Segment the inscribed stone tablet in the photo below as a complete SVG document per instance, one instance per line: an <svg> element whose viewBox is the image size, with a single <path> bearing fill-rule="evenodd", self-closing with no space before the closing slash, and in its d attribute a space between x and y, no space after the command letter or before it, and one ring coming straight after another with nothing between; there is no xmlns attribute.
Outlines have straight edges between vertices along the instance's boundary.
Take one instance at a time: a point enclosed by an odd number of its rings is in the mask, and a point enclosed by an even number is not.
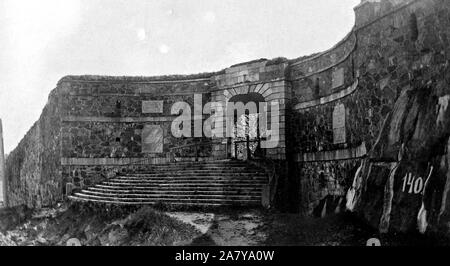
<svg viewBox="0 0 450 266"><path fill-rule="evenodd" d="M346 141L346 130L345 126L346 120L346 110L344 105L343 104L339 104L335 106L333 113L333 140L334 144L338 144L345 143Z"/></svg>
<svg viewBox="0 0 450 266"><path fill-rule="evenodd" d="M161 126L155 125L146 125L143 130L142 133L142 152L147 153L163 153L163 146L164 136L163 130Z"/></svg>
<svg viewBox="0 0 450 266"><path fill-rule="evenodd" d="M142 104L142 113L163 113L163 101L143 101Z"/></svg>
<svg viewBox="0 0 450 266"><path fill-rule="evenodd" d="M333 130L334 135L333 136L334 140L334 144L338 144L345 143L345 128L338 128Z"/></svg>

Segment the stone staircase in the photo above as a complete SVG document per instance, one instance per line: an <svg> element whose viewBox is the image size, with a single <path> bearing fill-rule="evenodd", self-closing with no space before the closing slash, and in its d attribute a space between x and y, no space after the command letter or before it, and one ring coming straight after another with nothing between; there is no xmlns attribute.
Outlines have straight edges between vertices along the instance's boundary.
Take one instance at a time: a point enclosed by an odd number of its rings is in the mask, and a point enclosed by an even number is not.
<svg viewBox="0 0 450 266"><path fill-rule="evenodd" d="M261 206L263 186L268 183L268 177L264 171L244 162L227 160L223 161L176 163L152 166L149 170L136 172L120 175L101 183L74 193L68 197L72 200L127 205L153 205L159 203L174 206L208 207L227 206Z"/></svg>

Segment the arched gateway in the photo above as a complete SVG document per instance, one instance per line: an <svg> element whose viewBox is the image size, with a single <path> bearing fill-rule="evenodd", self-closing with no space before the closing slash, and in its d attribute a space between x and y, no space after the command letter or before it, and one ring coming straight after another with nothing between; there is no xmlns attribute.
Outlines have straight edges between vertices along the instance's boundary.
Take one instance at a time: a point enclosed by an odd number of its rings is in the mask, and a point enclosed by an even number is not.
<svg viewBox="0 0 450 266"><path fill-rule="evenodd" d="M233 124L232 130L232 136L230 139L230 147L231 157L242 160L252 159L251 158L263 156L264 152L261 146L261 139L266 136L266 132L261 132L260 122L261 124L260 116L267 115L264 111L264 103L266 103L264 98L261 94L253 92L249 92L251 93L235 95L229 99L227 107L227 116L233 115L230 118ZM239 106L250 107L239 112L238 108L232 108L232 110L228 110L232 104L233 107Z"/></svg>

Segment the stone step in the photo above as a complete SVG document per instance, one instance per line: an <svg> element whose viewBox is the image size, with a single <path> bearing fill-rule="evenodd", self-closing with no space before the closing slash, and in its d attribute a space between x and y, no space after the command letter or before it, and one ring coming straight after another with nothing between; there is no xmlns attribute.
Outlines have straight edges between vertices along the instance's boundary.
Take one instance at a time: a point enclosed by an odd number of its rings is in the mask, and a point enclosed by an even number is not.
<svg viewBox="0 0 450 266"><path fill-rule="evenodd" d="M216 169L217 170L188 170L172 171L174 170L166 171L154 171L156 172L138 173L134 172L134 173L121 174L121 176L146 176L167 175L197 175L220 174L224 174L241 175L245 176L246 175L264 175L266 174L262 171L253 170L237 171L233 169L224 169L220 170Z"/></svg>
<svg viewBox="0 0 450 266"><path fill-rule="evenodd" d="M250 165L244 162L238 162L240 161L236 162L180 162L176 163L158 164L148 165L148 167L156 168L173 167L226 167L230 166L239 167L255 167L252 165Z"/></svg>
<svg viewBox="0 0 450 266"><path fill-rule="evenodd" d="M132 183L152 183L157 184L166 183L170 184L181 183L197 183L195 184L203 183L207 184L214 183L235 184L258 183L268 183L268 178L258 178L258 177L243 179L233 179L217 177L198 178L200 177L192 178L179 178L167 177L165 178L113 178L109 180L105 181L106 182Z"/></svg>
<svg viewBox="0 0 450 266"><path fill-rule="evenodd" d="M246 162L242 161L229 160L227 161L192 161L176 162L161 164L153 164L152 166L156 167L165 166L205 166L203 165L211 166L209 165L215 166L234 165L244 165L244 166L248 165Z"/></svg>
<svg viewBox="0 0 450 266"><path fill-rule="evenodd" d="M233 189L223 190L225 189L213 190L208 190L204 189L200 190L191 189L187 188L186 190L168 190L170 189L165 190L157 189L159 190L153 189L124 189L119 187L118 189L104 188L90 187L87 191L103 192L112 194L117 193L117 194L122 193L145 194L155 194L164 193L189 195L190 194L207 194L214 195L218 194L218 195L222 194L231 195L262 195L262 189L252 189L254 190L245 189L241 190Z"/></svg>
<svg viewBox="0 0 450 266"><path fill-rule="evenodd" d="M87 190L82 190L81 193L85 195L103 196L107 197L122 198L162 198L167 199L165 198L172 199L236 199L241 200L239 199L252 200L260 200L262 196L258 195L240 195L218 194L182 194L160 193L156 194L128 193L111 193L99 192Z"/></svg>
<svg viewBox="0 0 450 266"><path fill-rule="evenodd" d="M230 187L242 188L260 186L263 184L248 183L238 184L231 183L227 184L221 183L175 183L169 184L165 183L157 184L149 182L150 183L130 183L110 182L105 182L101 184L113 186L132 187L152 187L157 188L168 187L172 188L179 187L196 187L200 188L207 187L224 187L224 185L226 185Z"/></svg>
<svg viewBox="0 0 450 266"><path fill-rule="evenodd" d="M171 175L163 176L165 175L149 176L119 176L113 177L114 179L129 180L170 180L185 179L194 180L198 179L209 180L213 179L236 180L253 180L257 179L264 180L268 180L268 177L264 175L249 175L245 176L235 175L237 176L229 175L208 175Z"/></svg>
<svg viewBox="0 0 450 266"><path fill-rule="evenodd" d="M217 183L209 184L158 184L160 185L138 183L134 184L126 183L109 183L101 185L105 186L123 189L127 190L131 189L144 190L161 190L165 191L170 190L206 190L211 191L209 190L219 191L219 189L223 191L224 184L215 184ZM250 191L258 191L262 190L262 189L265 184L251 184L247 184L233 185L228 185L226 191L230 190L245 191L243 190ZM106 187L101 187L95 186L102 189Z"/></svg>
<svg viewBox="0 0 450 266"><path fill-rule="evenodd" d="M143 185L158 185L162 186L165 185L170 186L174 184L185 185L193 185L197 186L206 185L236 186L245 185L262 185L268 182L261 180L241 180L237 181L229 180L219 180L221 179L213 180L214 179L206 180L191 180L187 179L183 180L176 179L172 180L162 180L158 181L154 180L118 180L115 179L105 182L105 184L110 184L114 185L121 184L138 185L136 186Z"/></svg>
<svg viewBox="0 0 450 266"><path fill-rule="evenodd" d="M218 207L235 206L239 206L258 207L261 203L246 203L240 204L239 202L225 203L218 203L204 202L200 203L190 202L170 202L165 204L176 207ZM108 200L96 199L82 198L75 196L69 196L69 199L73 201L86 202L91 202L107 204L122 205L154 205L160 202L150 201L130 202L126 202L118 200Z"/></svg>
<svg viewBox="0 0 450 266"><path fill-rule="evenodd" d="M115 204L151 205L161 203L177 206L261 206L263 186L268 184L268 178L264 171L243 162L229 161L215 161L213 162L191 162L155 165L144 170L130 172L122 174L101 183L73 193L69 198L76 201L85 201Z"/></svg>
<svg viewBox="0 0 450 266"><path fill-rule="evenodd" d="M118 200L125 202L146 202L150 201L157 202L168 202L166 203L175 202L188 202L199 203L204 202L227 203L232 203L236 202L245 203L260 203L260 199L235 199L237 200L229 199L218 199L214 198L196 199L168 198L160 198L156 197L151 199L138 197L123 198L119 198L110 196L100 196L90 195L82 193L76 193L73 195L82 198L88 198L102 200L108 200L112 201L120 199Z"/></svg>
<svg viewBox="0 0 450 266"><path fill-rule="evenodd" d="M180 167L158 168L146 168L146 169L127 172L127 174L149 174L163 172L170 172L191 171L220 171L241 172L252 171L259 172L264 172L263 170L254 168L244 167L235 167L232 166L228 167L206 167L208 168L200 167L192 168Z"/></svg>
<svg viewBox="0 0 450 266"><path fill-rule="evenodd" d="M113 180L145 180L150 181L148 180L160 181L164 180L168 181L179 180L222 180L226 181L227 180L231 181L250 180L259 180L266 181L268 180L267 176L263 175L259 175L237 176L231 176L209 175L203 175L195 176L197 175L191 176L182 175L178 176L119 176L108 180L110 181Z"/></svg>
<svg viewBox="0 0 450 266"><path fill-rule="evenodd" d="M109 185L101 184L96 186L93 188L106 189L123 189L130 190L128 189L139 190L159 190L163 191L170 190L177 190L181 191L186 190L191 190L195 189L200 190L214 191L233 190L259 191L261 191L263 187L259 186L249 185L236 187L228 186L223 186L219 185L215 186L208 185L198 186L185 186L181 185L160 186L156 185L136 186L134 184L122 185Z"/></svg>
<svg viewBox="0 0 450 266"><path fill-rule="evenodd" d="M167 189L171 190L176 189L181 189L185 188L190 190L194 189L200 189L207 188L208 190L212 189L216 190L226 188L235 190L252 189L262 189L266 182L257 181L259 182L234 183L214 182L207 183L207 182L198 183L186 182L179 183L175 182L172 183L168 182L155 183L151 182L107 182L100 184L112 187L120 187L128 189L134 187L150 188L159 190L162 189Z"/></svg>
<svg viewBox="0 0 450 266"><path fill-rule="evenodd" d="M188 179L192 180L199 179L207 180L214 179L235 180L239 181L240 180L253 180L255 179L268 180L268 177L266 175L256 174L246 175L242 176L238 175L232 175L228 174L228 175L215 174L193 175L179 175L166 175L144 176L117 176L110 179L133 180L139 179L144 180L163 180Z"/></svg>

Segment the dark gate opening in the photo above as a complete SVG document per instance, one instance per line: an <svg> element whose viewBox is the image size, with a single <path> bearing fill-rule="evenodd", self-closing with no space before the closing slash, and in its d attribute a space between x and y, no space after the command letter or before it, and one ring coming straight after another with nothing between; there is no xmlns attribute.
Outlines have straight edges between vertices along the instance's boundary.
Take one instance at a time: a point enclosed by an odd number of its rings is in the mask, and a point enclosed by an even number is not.
<svg viewBox="0 0 450 266"><path fill-rule="evenodd" d="M264 151L261 147L262 134L260 127L259 115L261 112L260 107L260 103L264 103L265 101L264 97L260 94L256 93L249 93L247 94L237 95L231 98L228 102L235 103L242 103L246 105L251 102L255 103L257 109L256 113L252 113L248 110L245 110L245 114L243 114L238 117L238 113L236 109L233 114L233 129L234 136L229 139L231 157L240 160L247 160L258 157L265 157Z"/></svg>

